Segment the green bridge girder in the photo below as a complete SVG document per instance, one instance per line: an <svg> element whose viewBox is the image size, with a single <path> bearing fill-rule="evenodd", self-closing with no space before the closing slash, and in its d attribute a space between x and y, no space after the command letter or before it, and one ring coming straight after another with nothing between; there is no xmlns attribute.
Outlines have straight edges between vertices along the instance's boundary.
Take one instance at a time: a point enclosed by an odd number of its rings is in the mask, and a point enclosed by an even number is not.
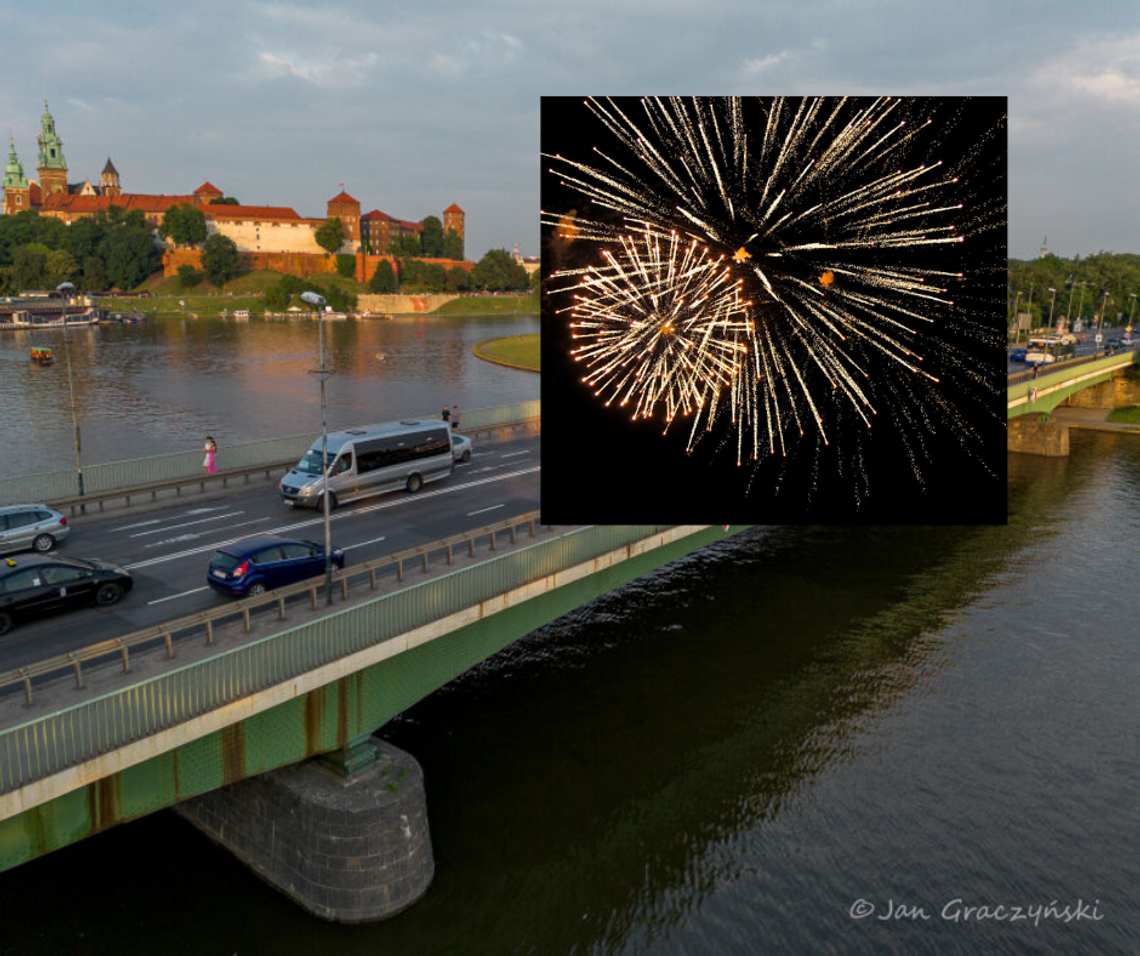
<svg viewBox="0 0 1140 956"><path fill-rule="evenodd" d="M1054 372L1049 372L1032 381L1019 383L1007 388L1007 420L1026 414L1050 413L1075 393L1110 380L1120 367L1140 362L1140 350L1122 353ZM1033 397L1035 390L1038 397Z"/></svg>
<svg viewBox="0 0 1140 956"><path fill-rule="evenodd" d="M475 622L237 723L72 791L0 822L0 871L7 870L102 831L242 779L344 748L374 733L388 721L456 677L517 640L579 606L706 545L728 536L719 526L700 531L617 564Z"/></svg>

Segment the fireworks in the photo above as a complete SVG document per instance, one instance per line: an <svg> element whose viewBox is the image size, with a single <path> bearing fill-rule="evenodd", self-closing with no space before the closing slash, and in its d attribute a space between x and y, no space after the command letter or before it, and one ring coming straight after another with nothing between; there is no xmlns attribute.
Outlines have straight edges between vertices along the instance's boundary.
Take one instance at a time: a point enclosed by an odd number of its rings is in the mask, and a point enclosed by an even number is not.
<svg viewBox="0 0 1140 956"><path fill-rule="evenodd" d="M543 213L543 223L576 241L599 244L599 263L547 277L577 279L571 313L575 358L588 366L583 380L608 404L633 405L633 419L662 412L667 428L678 414L694 416L688 449L718 420L728 423L740 461L782 455L810 428L824 447L853 422L867 430L881 412L905 429L913 426L913 412L897 405L917 400L916 384L937 389L939 376L926 368L931 350L938 350L939 366L964 367L964 355L938 334L938 324L953 312L958 255L945 255L949 269L934 254L960 247L963 223L980 223L979 213L965 211L966 182L930 153L939 133L919 101L881 97L865 104L845 98L764 99L648 97L630 109L609 98L588 99L585 104L612 138L609 146L594 146L592 162L545 154L562 185L590 200L583 214ZM929 404L954 420L954 408L937 398ZM992 208L984 213L989 229L997 223ZM920 433L908 448L923 448Z"/></svg>

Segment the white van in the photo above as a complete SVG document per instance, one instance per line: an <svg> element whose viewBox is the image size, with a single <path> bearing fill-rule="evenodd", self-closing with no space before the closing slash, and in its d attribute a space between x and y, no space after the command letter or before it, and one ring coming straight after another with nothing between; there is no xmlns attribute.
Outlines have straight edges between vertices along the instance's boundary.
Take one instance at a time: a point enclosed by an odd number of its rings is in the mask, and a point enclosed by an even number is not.
<svg viewBox="0 0 1140 956"><path fill-rule="evenodd" d="M414 419L335 432L327 436L329 507L377 494L402 488L414 494L426 483L451 475L454 464L451 432L447 423L437 419ZM279 483L282 500L292 506L321 507L324 478L321 469L321 442L319 438L302 459Z"/></svg>

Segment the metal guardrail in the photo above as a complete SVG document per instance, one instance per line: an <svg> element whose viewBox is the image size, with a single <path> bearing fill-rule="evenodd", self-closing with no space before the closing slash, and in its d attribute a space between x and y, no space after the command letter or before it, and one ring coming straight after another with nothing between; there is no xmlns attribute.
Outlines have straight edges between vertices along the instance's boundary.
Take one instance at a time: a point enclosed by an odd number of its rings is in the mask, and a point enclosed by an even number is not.
<svg viewBox="0 0 1140 956"><path fill-rule="evenodd" d="M264 637L121 689L0 732L0 792L8 792L288 680L340 658L375 645L509 591L668 529L665 525L587 527L345 609L279 633Z"/></svg>
<svg viewBox="0 0 1140 956"><path fill-rule="evenodd" d="M171 620L0 674L0 688L23 684L26 704L30 707L34 701L32 681L73 670L77 689L84 687L82 665L119 656L123 674L130 673L131 649L151 649L163 643L167 660L175 658L174 638L202 630L208 647L215 644L214 626L236 618L241 618L246 633L250 633L252 614L276 605L279 620L285 620L287 601L305 595L310 596L309 606L315 610L319 605L318 593L325 588L324 574L277 589L258 597L250 597L225 605ZM533 511L433 542L334 571L331 579L339 588L342 600L346 600L354 579L367 579L370 590L376 590L378 574L394 567L398 581L404 581L405 565L413 561L422 561L422 573L427 574L432 555L445 556L446 564L451 567L456 547L465 547L473 558L478 540L488 536L490 551L496 550L496 535L508 532L512 543L516 542L519 528L527 528L532 538L539 520L539 511Z"/></svg>
<svg viewBox="0 0 1140 956"><path fill-rule="evenodd" d="M99 495L115 497L112 493L129 488L156 484L173 488L180 480L192 485L206 479L202 472L202 450L195 450L136 459L89 465L83 467L85 495L81 500L77 494L75 469L0 479L0 505L27 502L97 503ZM231 477L296 462L312 444L318 434L305 434L219 447L217 458L218 475L209 477ZM540 416L540 402L534 401L467 411L462 413L462 432L468 433ZM423 417L435 418L438 413L434 413Z"/></svg>
<svg viewBox="0 0 1140 956"><path fill-rule="evenodd" d="M1118 351L1110 355L1104 354L1079 357L1058 362L1039 368L1037 372L1031 370L1007 375L1007 386L1038 380L1044 376L1107 358L1113 358L1127 353Z"/></svg>
<svg viewBox="0 0 1140 956"><path fill-rule="evenodd" d="M1035 379L1021 380L1015 383L1011 379L1007 385L1007 403L1021 404L1020 400L1036 389L1046 394L1073 377L1070 373L1084 373L1090 377L1140 362L1140 350L1117 352L1113 355L1077 360L1073 362L1059 363L1049 366L1047 371Z"/></svg>

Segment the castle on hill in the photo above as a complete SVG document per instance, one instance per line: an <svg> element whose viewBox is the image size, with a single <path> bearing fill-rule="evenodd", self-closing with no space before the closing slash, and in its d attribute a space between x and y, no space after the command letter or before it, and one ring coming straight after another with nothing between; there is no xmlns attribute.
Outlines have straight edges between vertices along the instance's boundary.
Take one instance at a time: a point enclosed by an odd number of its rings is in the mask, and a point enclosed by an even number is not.
<svg viewBox="0 0 1140 956"><path fill-rule="evenodd" d="M300 276L332 269L325 250L316 243L315 232L327 220L301 217L291 206L252 206L218 202L225 197L223 191L207 181L189 194L161 195L124 192L118 172L109 156L96 186L89 178L81 183L68 183L68 164L46 100L38 141L37 180L28 180L11 138L3 182L3 214L12 215L29 209L69 224L79 219L108 212L112 205L125 210L141 210L147 222L157 230L168 208L188 204L200 209L206 219L207 235L223 234L236 244L244 269L272 269ZM339 252L358 256L358 276L363 282L374 270L397 237L423 233L423 223L399 219L376 209L362 215L360 202L343 190L327 202L327 218L340 217L346 238ZM183 263L199 264L200 251L178 247L156 236L156 242L165 247L164 272L170 276ZM442 214L443 231L454 230L462 241L465 235L465 213L453 202Z"/></svg>

